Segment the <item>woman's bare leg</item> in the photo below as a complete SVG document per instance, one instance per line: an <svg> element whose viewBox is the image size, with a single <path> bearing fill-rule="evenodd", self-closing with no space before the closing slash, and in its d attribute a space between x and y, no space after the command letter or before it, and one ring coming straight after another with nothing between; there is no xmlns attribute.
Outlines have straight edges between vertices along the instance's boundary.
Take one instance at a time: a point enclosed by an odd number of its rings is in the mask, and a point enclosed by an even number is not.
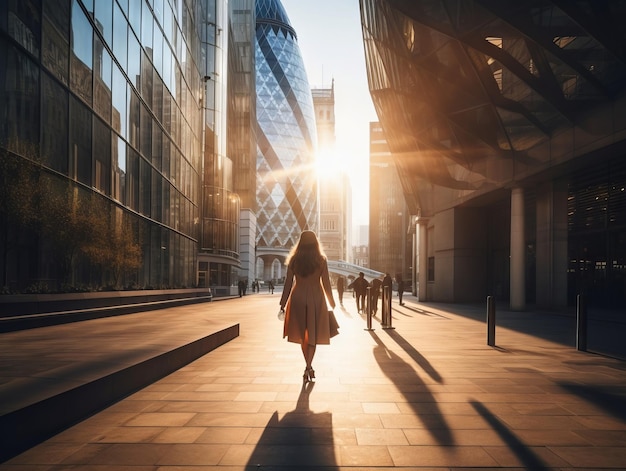
<svg viewBox="0 0 626 471"><path fill-rule="evenodd" d="M316 350L316 345L310 345L308 342L308 331L305 331L305 335L303 340L301 344L301 348L306 364L306 371L308 372L312 371L312 363ZM310 378L314 378L314 373L309 375Z"/></svg>

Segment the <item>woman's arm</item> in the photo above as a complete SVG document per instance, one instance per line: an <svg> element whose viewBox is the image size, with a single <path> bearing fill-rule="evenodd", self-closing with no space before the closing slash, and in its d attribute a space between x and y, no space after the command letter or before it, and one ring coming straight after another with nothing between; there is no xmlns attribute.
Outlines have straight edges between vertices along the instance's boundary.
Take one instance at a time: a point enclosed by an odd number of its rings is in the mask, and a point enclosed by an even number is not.
<svg viewBox="0 0 626 471"><path fill-rule="evenodd" d="M322 267L321 280L322 278L322 285L329 303L332 309L336 308L335 307L335 303L332 291L329 275L327 263L326 259L324 259Z"/></svg>
<svg viewBox="0 0 626 471"><path fill-rule="evenodd" d="M294 274L290 263L287 269L287 274L285 279L285 283L282 294L280 302L280 306L284 309L290 294L293 284Z"/></svg>

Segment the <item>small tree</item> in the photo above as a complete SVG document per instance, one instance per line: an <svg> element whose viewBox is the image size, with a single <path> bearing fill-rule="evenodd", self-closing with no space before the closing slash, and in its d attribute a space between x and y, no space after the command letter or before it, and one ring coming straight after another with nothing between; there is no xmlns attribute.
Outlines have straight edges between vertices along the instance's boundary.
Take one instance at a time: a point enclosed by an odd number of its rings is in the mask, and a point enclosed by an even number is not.
<svg viewBox="0 0 626 471"><path fill-rule="evenodd" d="M84 251L88 258L93 263L101 267L104 272L110 272L113 288L119 288L120 280L124 274L131 270L139 268L142 263L142 251L140 246L136 241L128 216L119 210L111 211L110 204L105 211L97 210L100 204L94 203L92 209L96 209L93 220L92 227L97 228L93 233L89 244L84 247ZM110 215L107 219L97 216L98 213Z"/></svg>

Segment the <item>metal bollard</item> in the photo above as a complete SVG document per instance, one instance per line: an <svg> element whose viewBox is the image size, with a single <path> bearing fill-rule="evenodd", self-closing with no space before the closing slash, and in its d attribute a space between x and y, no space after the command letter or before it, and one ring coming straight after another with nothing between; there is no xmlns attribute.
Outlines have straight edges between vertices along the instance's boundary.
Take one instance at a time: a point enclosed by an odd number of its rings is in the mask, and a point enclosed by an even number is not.
<svg viewBox="0 0 626 471"><path fill-rule="evenodd" d="M493 296L488 296L487 299L487 342L489 346L495 346L495 328L496 320L495 301Z"/></svg>
<svg viewBox="0 0 626 471"><path fill-rule="evenodd" d="M387 323L388 309L389 311L388 304L389 292L389 288L385 286L382 289L381 312L381 326L385 327Z"/></svg>
<svg viewBox="0 0 626 471"><path fill-rule="evenodd" d="M382 320L381 324L383 329L393 329L392 324L392 289L388 286L383 287L382 312Z"/></svg>
<svg viewBox="0 0 626 471"><path fill-rule="evenodd" d="M367 327L365 330L371 331L373 330L372 325L372 308L371 287L367 287L366 290L367 307L366 312L366 317Z"/></svg>
<svg viewBox="0 0 626 471"><path fill-rule="evenodd" d="M587 351L587 309L585 300L584 295L577 295L577 314L576 337L576 344L577 350L582 351Z"/></svg>

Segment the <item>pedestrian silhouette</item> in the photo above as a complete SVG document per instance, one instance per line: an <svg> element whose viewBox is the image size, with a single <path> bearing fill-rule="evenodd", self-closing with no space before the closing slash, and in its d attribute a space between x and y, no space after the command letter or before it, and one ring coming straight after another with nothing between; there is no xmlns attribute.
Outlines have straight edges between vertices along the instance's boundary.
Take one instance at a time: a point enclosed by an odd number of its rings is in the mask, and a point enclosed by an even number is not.
<svg viewBox="0 0 626 471"><path fill-rule="evenodd" d="M399 305L404 305L403 300L403 295L405 287L405 283L404 282L401 274L396 274L397 289L398 291Z"/></svg>
<svg viewBox="0 0 626 471"><path fill-rule="evenodd" d="M337 279L337 289L339 301L340 305L343 306L343 296L345 289L345 279L344 277L340 275Z"/></svg>
<svg viewBox="0 0 626 471"><path fill-rule="evenodd" d="M317 344L330 344L330 338L338 333L335 318L329 311L328 304L333 310L335 306L328 270L327 260L316 234L311 231L303 231L298 244L293 247L287 259L287 274L283 291L280 301L281 310L285 310L283 337L287 337L288 342L300 343L306 364L303 376L305 382L313 380L316 376L312 364Z"/></svg>
<svg viewBox="0 0 626 471"><path fill-rule="evenodd" d="M354 291L356 300L357 310L360 313L365 311L365 300L367 292L367 288L369 287L369 283L364 277L364 272L359 272L358 278L353 281L350 285Z"/></svg>

